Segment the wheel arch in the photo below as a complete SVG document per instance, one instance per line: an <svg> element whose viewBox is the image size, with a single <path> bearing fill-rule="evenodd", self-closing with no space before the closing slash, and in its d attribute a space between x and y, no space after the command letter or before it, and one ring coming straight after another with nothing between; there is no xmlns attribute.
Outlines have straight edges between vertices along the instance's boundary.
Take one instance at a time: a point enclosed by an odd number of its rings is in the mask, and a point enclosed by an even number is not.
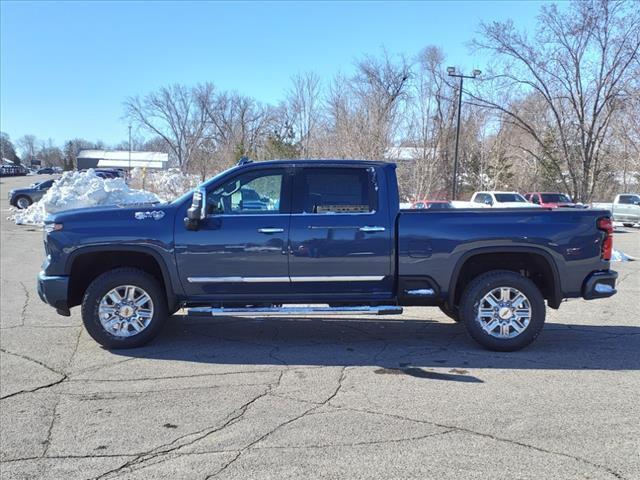
<svg viewBox="0 0 640 480"><path fill-rule="evenodd" d="M165 293L168 305L170 309L178 304L178 297L175 292L170 271L161 254L150 248L132 245L118 245L117 247L104 245L79 248L70 254L65 265L65 271L70 277L68 297L69 297L69 307L79 305L88 286L98 275L115 268L128 267L138 268L156 277Z"/></svg>
<svg viewBox="0 0 640 480"><path fill-rule="evenodd" d="M515 269L514 266L524 267L535 274L533 280L543 293L549 307L557 309L563 299L560 276L557 265L551 254L541 248L522 246L497 246L493 247L483 247L472 249L461 256L454 267L447 292L447 304L454 307L459 300L465 286L474 278L481 274L491 270L508 270L520 272L522 268ZM544 276L550 273L550 277L547 281L539 276ZM508 263L515 261L520 262L515 265Z"/></svg>

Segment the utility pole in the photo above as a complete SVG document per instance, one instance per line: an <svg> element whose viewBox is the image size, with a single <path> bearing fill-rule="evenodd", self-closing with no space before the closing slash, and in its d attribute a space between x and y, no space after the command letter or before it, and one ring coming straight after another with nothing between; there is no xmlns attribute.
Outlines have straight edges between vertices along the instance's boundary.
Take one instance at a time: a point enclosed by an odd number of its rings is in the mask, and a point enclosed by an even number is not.
<svg viewBox="0 0 640 480"><path fill-rule="evenodd" d="M128 127L129 137L129 153L128 157L129 161L129 176L131 176L131 152L132 148L131 135L131 127L130 123Z"/></svg>
<svg viewBox="0 0 640 480"><path fill-rule="evenodd" d="M463 86L463 82L464 78L473 79L477 78L481 73L479 69L474 69L471 76L465 75L461 73L456 73L456 67L447 67L448 76L460 78L458 97L457 120L456 136L455 141L454 163L452 189L452 200L457 200L458 168L458 162L459 142L461 115L462 98Z"/></svg>

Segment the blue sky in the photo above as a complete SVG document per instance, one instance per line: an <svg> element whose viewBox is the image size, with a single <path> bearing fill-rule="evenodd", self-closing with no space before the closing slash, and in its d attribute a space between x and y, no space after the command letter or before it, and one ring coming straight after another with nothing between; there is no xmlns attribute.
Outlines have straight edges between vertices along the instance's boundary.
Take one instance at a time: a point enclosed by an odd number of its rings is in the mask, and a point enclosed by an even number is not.
<svg viewBox="0 0 640 480"><path fill-rule="evenodd" d="M27 133L59 143L77 137L116 143L127 138L127 122L123 118L122 101L128 96L145 93L164 85L177 82L189 85L210 81L222 89L234 89L265 102L276 102L282 98L292 74L313 69L326 81L339 72L350 73L353 61L365 54L377 54L384 47L392 54L403 53L411 57L427 45L434 44L443 48L450 63L468 69L485 67L487 60L471 52L467 43L475 36L481 21L513 19L519 27L532 31L542 1L363 2L90 2L16 2L3 0L0 5L0 128L14 140Z"/></svg>

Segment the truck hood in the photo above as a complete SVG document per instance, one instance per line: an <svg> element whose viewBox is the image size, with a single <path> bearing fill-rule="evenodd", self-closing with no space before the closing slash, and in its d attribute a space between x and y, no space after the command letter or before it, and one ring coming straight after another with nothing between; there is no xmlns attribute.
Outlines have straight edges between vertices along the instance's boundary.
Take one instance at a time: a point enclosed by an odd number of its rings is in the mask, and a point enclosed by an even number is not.
<svg viewBox="0 0 640 480"><path fill-rule="evenodd" d="M96 224L122 222L124 228L128 224L136 224L140 222L158 221L164 218L168 215L173 212L173 208L170 204L164 203L143 203L139 204L119 205L111 206L91 207L67 210L55 213L50 215L45 219L45 223L60 223L70 225L81 223L85 226Z"/></svg>

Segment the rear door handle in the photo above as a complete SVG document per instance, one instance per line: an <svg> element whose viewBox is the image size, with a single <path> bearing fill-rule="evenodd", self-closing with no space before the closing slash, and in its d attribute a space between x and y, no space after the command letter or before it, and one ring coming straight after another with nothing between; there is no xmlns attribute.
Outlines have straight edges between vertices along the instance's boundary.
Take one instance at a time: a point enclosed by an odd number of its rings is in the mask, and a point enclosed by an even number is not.
<svg viewBox="0 0 640 480"><path fill-rule="evenodd" d="M284 232L284 229L282 228L259 228L257 231L260 233L270 234L275 233L280 233Z"/></svg>
<svg viewBox="0 0 640 480"><path fill-rule="evenodd" d="M383 232L386 230L385 227L379 226L363 226L358 229L359 231L368 233L377 232Z"/></svg>

